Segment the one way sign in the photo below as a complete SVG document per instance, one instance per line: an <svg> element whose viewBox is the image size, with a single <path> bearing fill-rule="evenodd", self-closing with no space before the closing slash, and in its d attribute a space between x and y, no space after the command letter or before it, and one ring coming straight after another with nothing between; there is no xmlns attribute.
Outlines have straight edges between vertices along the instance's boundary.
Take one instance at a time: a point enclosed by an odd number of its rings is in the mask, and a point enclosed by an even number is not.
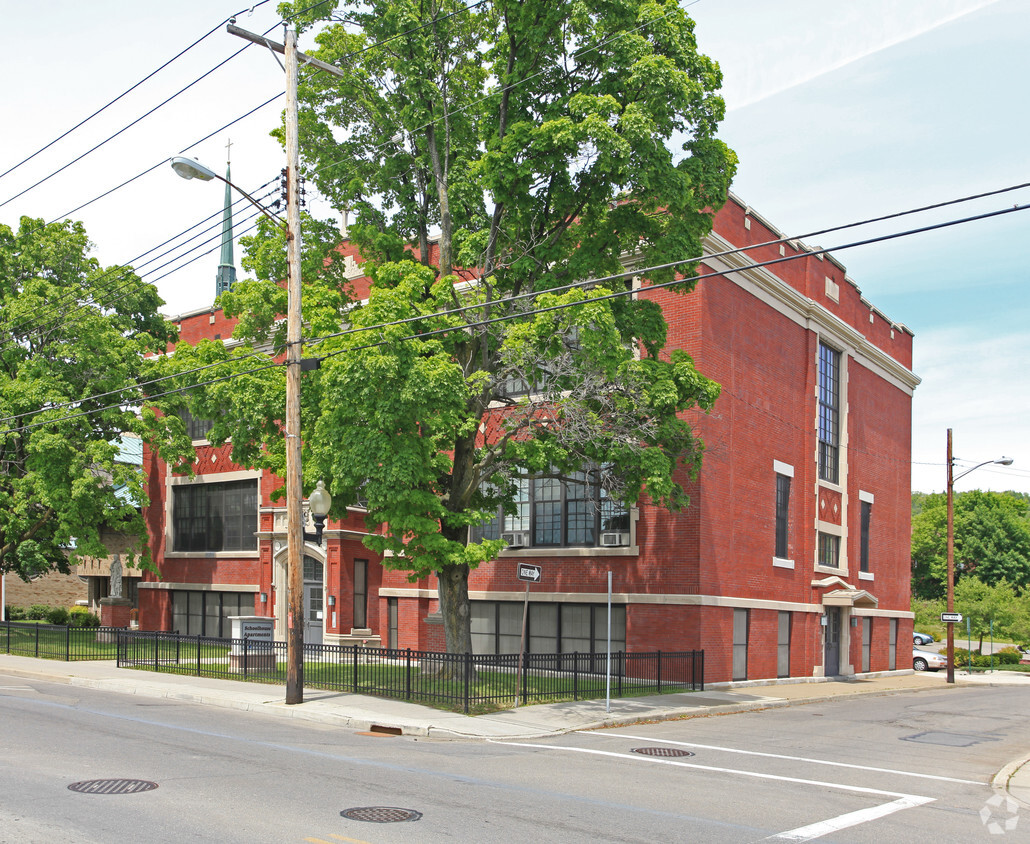
<svg viewBox="0 0 1030 844"><path fill-rule="evenodd" d="M538 565L519 563L517 569L517 575L519 580L536 583L542 579L542 568Z"/></svg>

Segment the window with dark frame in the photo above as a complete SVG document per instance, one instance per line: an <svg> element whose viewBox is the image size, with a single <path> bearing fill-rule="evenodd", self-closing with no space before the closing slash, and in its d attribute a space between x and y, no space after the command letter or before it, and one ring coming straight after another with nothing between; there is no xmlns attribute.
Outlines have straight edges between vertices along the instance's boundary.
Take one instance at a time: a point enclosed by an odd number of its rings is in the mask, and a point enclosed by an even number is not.
<svg viewBox="0 0 1030 844"><path fill-rule="evenodd" d="M471 541L500 538L502 534L515 533L524 537L523 545L537 547L600 546L602 533L629 533L629 509L610 496L601 481L601 471L595 468L572 473L567 478L554 475L518 478L513 513L505 514L502 510L490 523L472 529Z"/></svg>
<svg viewBox="0 0 1030 844"><path fill-rule="evenodd" d="M607 605L531 602L528 611L525 648L528 653L578 653L590 656L603 657L607 651ZM483 601L472 601L472 631L473 653L490 654L518 653L522 634L523 602ZM612 605L612 653L625 650L626 610L625 605Z"/></svg>
<svg viewBox="0 0 1030 844"><path fill-rule="evenodd" d="M172 487L173 552L257 551L258 479L241 480L243 481L184 484Z"/></svg>
<svg viewBox="0 0 1030 844"><path fill-rule="evenodd" d="M792 613L788 611L779 611L778 616L777 661L777 678L790 677L790 654Z"/></svg>
<svg viewBox="0 0 1030 844"><path fill-rule="evenodd" d="M839 476L840 381L841 353L821 342L819 348L818 377L818 447L819 479L838 484Z"/></svg>
<svg viewBox="0 0 1030 844"><path fill-rule="evenodd" d="M860 571L866 573L870 572L870 531L872 503L865 501L860 501Z"/></svg>
<svg viewBox="0 0 1030 844"><path fill-rule="evenodd" d="M367 598L368 586L367 582L368 572L368 561L355 559L354 564L353 605L353 627L357 629L367 629Z"/></svg>
<svg viewBox="0 0 1030 844"><path fill-rule="evenodd" d="M788 475L776 473L775 545L774 556L780 559L789 559L789 507L791 479Z"/></svg>
<svg viewBox="0 0 1030 844"><path fill-rule="evenodd" d="M188 410L182 410L179 415L184 423L187 434L191 440L206 440L208 435L214 424L213 420L194 417Z"/></svg>
<svg viewBox="0 0 1030 844"><path fill-rule="evenodd" d="M818 565L834 568L839 568L839 559L840 537L836 535L822 532L818 532Z"/></svg>
<svg viewBox="0 0 1030 844"><path fill-rule="evenodd" d="M732 681L742 681L747 679L748 665L749 609L734 609L732 625Z"/></svg>

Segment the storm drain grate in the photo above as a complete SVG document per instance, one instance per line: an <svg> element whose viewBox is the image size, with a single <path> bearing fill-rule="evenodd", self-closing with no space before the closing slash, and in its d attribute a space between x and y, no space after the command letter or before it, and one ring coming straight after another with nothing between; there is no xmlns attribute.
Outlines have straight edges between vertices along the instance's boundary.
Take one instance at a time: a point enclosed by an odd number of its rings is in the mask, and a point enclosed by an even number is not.
<svg viewBox="0 0 1030 844"><path fill-rule="evenodd" d="M696 755L692 752L677 748L663 747L641 747L632 749L632 752L657 757L688 757Z"/></svg>
<svg viewBox="0 0 1030 844"><path fill-rule="evenodd" d="M340 813L342 817L359 821L377 823L387 823L419 820L423 815L419 812L414 810L394 807L359 807L344 810Z"/></svg>
<svg viewBox="0 0 1030 844"><path fill-rule="evenodd" d="M76 792L90 794L130 794L143 792L155 789L159 786L154 782L134 779L102 779L77 782L69 785L68 789Z"/></svg>

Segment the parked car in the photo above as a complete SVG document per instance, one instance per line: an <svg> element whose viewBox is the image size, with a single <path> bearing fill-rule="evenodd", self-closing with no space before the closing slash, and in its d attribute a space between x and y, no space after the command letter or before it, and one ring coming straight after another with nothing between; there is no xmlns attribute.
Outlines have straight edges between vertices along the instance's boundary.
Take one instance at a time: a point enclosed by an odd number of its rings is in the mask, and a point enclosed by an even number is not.
<svg viewBox="0 0 1030 844"><path fill-rule="evenodd" d="M931 635L923 633L914 632L913 637L914 645L926 645L935 641Z"/></svg>
<svg viewBox="0 0 1030 844"><path fill-rule="evenodd" d="M947 667L947 656L933 652L921 650L913 647L913 669L918 672L927 670L934 671Z"/></svg>

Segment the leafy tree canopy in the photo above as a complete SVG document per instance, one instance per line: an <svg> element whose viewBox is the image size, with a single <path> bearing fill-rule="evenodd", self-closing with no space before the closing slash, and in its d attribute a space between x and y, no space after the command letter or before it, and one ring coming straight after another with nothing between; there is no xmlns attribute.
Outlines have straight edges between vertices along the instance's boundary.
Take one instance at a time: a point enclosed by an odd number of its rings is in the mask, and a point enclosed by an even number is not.
<svg viewBox="0 0 1030 844"><path fill-rule="evenodd" d="M53 569L69 571L69 548L73 556L106 556L99 530L105 523L145 537L138 508L144 499L140 471L116 460L120 435L140 429L135 414L119 401L135 403L142 356L162 351L176 330L157 313L162 302L153 286L144 283L127 267L102 268L89 254L91 247L82 224L70 221L47 224L24 216L17 230L0 225L0 420L0 568L27 578ZM114 494L119 487L129 487L129 497Z"/></svg>
<svg viewBox="0 0 1030 844"><path fill-rule="evenodd" d="M469 542L469 529L513 502L516 478L524 472L564 475L586 466L614 468L604 476L612 495L632 504L644 496L673 508L685 505L683 466L697 471L702 449L681 414L711 407L719 391L682 352L665 353L666 325L660 308L643 295L588 302L593 297L626 292L629 280L601 281L589 290L561 287L649 265L678 261L686 293L714 211L725 201L736 158L713 134L724 113L718 65L697 51L692 22L675 0L503 0L470 6L453 0L372 0L297 6L300 24L317 28L315 56L348 69L345 79L304 71L300 94L301 149L308 177L335 206L357 216L348 234L365 259L373 287L363 302L348 302L320 265L336 266L321 234L308 259L320 277L305 272L304 315L310 342L304 355L325 358L320 372L306 374L302 406L307 488L324 476L333 492L335 515L361 498L375 533L367 542L414 578L437 573L448 649L469 651L468 570L497 555L499 541ZM275 319L285 305L269 237L253 242L249 259L260 280L241 284L223 301L243 319L237 348L177 353L232 358L241 375L195 401L234 409L214 435L232 437L235 459L277 461L278 438L268 434L281 414L280 375L242 374L251 350L280 348ZM670 269L649 275L654 282L676 278Z"/></svg>
<svg viewBox="0 0 1030 844"><path fill-rule="evenodd" d="M1004 580L1021 590L1030 585L1030 507L1025 497L1015 493L971 491L956 494L954 498L955 583L972 574L985 584L994 585ZM918 597L933 598L945 595L947 578L947 519L946 494L933 494L922 498L922 510L913 517L912 561L913 591Z"/></svg>

